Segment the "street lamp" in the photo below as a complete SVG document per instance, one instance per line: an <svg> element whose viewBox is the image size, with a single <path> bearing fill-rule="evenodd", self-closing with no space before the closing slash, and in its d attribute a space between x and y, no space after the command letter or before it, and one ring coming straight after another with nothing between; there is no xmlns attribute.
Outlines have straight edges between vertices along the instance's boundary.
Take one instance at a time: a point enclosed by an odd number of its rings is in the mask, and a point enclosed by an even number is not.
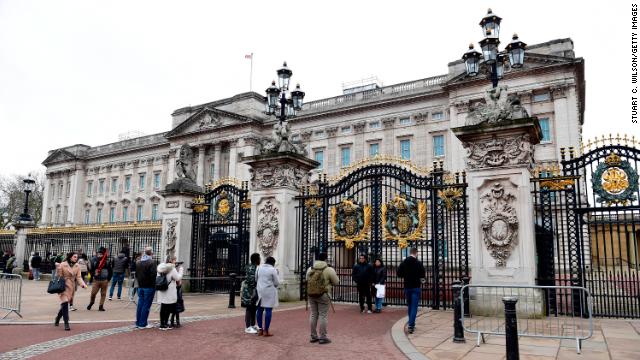
<svg viewBox="0 0 640 360"><path fill-rule="evenodd" d="M297 111L302 110L303 101L305 94L300 88L299 83L296 87L295 90L290 92L290 98L286 97L291 78L293 72L288 68L286 62L284 62L283 67L277 70L278 80L278 86L274 80L269 88L266 89L267 99L267 106L266 113L269 115L275 115L279 120L281 124L289 118L295 117Z"/></svg>
<svg viewBox="0 0 640 360"><path fill-rule="evenodd" d="M517 33L513 35L512 42L507 45L504 51L500 52L498 47L500 43L499 38L501 18L493 13L491 9L488 9L487 15L481 20L480 25L483 31L484 39L479 42L483 54L481 54L473 49L473 45L471 44L468 51L464 53L462 58L466 67L466 72L468 76L475 76L479 73L480 55L482 55L483 63L490 67L488 77L492 82L493 87L496 88L504 73L504 64L508 56L511 68L518 68L523 67L526 44L518 39Z"/></svg>
<svg viewBox="0 0 640 360"><path fill-rule="evenodd" d="M20 222L30 222L34 220L29 213L28 204L29 199L29 195L35 188L35 181L29 173L27 178L23 180L23 183L25 195L25 201L23 213L19 217Z"/></svg>

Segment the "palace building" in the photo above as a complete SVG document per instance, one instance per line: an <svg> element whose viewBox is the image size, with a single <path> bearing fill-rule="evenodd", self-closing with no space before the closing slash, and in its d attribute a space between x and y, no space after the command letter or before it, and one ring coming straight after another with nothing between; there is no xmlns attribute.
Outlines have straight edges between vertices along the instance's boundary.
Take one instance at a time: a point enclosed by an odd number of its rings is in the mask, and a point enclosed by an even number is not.
<svg viewBox="0 0 640 360"><path fill-rule="evenodd" d="M49 151L45 161L47 182L45 188L41 226L51 226L160 220L164 205L159 191L174 180L177 150L185 144L193 149L193 162L196 166L197 184L201 186L225 178L250 179L249 167L242 163L242 158L256 154L261 139L270 134L275 120L264 113L266 99L261 93L249 92L195 106L181 108L174 111L171 127L167 132L134 138L94 147L80 144ZM346 90L343 95L307 102L298 115L289 122L293 141L298 141L306 147L307 156L321 163L312 173L311 179L317 178L317 174L337 175L342 169L369 157L388 156L409 161L417 167L429 168L435 162L443 165L445 170L460 171L465 169L463 146L449 129L464 125L468 114L476 105L485 101L485 89L492 84L483 76L467 77L463 61L449 62L447 74L382 87L372 84ZM508 93L519 96L523 108L531 115L538 117L543 139L535 148L535 158L538 163L556 163L560 158L560 148L580 148L585 102L584 59L575 56L572 39L559 39L527 47L525 67L512 70L506 63L504 77L500 83L508 86Z"/></svg>

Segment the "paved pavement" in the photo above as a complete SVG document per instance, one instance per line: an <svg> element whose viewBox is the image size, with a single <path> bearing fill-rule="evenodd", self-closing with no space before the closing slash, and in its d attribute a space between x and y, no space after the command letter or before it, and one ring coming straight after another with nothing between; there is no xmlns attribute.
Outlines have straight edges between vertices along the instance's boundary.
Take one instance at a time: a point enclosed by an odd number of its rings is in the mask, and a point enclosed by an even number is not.
<svg viewBox="0 0 640 360"><path fill-rule="evenodd" d="M519 337L520 359L550 360L559 359L601 360L606 359L620 360L633 359L640 359L640 320L622 320L594 319L594 335L582 344L582 354L576 354L575 340L566 340L525 337ZM452 342L453 313L449 311L430 311L421 315L416 322L416 333L407 336L416 350L428 359L459 360L500 360L505 358L505 336L489 335L485 336L486 343L477 347L475 334L465 333L466 343L458 344ZM417 360L421 357L413 357Z"/></svg>

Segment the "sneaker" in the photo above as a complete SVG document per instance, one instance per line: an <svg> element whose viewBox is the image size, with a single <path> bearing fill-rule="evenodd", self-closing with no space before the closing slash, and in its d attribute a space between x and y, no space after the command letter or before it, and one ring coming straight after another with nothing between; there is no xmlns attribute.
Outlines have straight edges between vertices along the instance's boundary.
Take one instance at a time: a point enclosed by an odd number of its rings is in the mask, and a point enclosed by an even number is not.
<svg viewBox="0 0 640 360"><path fill-rule="evenodd" d="M72 306L70 306L70 311L77 311L77 308L76 308Z"/></svg>
<svg viewBox="0 0 640 360"><path fill-rule="evenodd" d="M413 334L415 330L415 328L413 327L408 327L408 332L409 334Z"/></svg>
<svg viewBox="0 0 640 360"><path fill-rule="evenodd" d="M252 326L252 328L256 330L256 332L260 330L260 328L256 325Z"/></svg>
<svg viewBox="0 0 640 360"><path fill-rule="evenodd" d="M166 331L170 329L167 327L161 327L163 326L159 327L159 330Z"/></svg>
<svg viewBox="0 0 640 360"><path fill-rule="evenodd" d="M149 324L143 328L150 329L154 328L155 327L151 324Z"/></svg>
<svg viewBox="0 0 640 360"><path fill-rule="evenodd" d="M112 301L112 297L111 296L107 299L110 301Z"/></svg>
<svg viewBox="0 0 640 360"><path fill-rule="evenodd" d="M315 343L320 341L320 339L316 338L311 338L310 341L310 343Z"/></svg>
<svg viewBox="0 0 640 360"><path fill-rule="evenodd" d="M121 297L118 297L117 300L121 300Z"/></svg>
<svg viewBox="0 0 640 360"><path fill-rule="evenodd" d="M248 327L245 329L245 333L250 334L257 334L258 332L257 330L252 327Z"/></svg>
<svg viewBox="0 0 640 360"><path fill-rule="evenodd" d="M327 344L331 343L331 340L327 339L319 339L319 344Z"/></svg>
<svg viewBox="0 0 640 360"><path fill-rule="evenodd" d="M367 313L370 314L373 312L371 310L367 310Z"/></svg>
<svg viewBox="0 0 640 360"><path fill-rule="evenodd" d="M362 314L364 314L365 310L363 309L361 309L360 312Z"/></svg>

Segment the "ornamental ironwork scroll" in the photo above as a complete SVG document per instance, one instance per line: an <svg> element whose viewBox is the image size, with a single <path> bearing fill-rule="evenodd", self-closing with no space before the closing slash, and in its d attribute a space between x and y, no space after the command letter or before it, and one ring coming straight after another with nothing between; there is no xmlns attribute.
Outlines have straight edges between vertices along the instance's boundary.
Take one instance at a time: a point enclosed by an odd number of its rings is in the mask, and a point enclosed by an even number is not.
<svg viewBox="0 0 640 360"><path fill-rule="evenodd" d="M426 228L427 216L427 207L424 201L415 202L404 194L400 194L395 196L393 200L388 203L382 205L382 214L383 234L384 240L393 240L397 241L400 248L406 248L408 245L408 241L420 240Z"/></svg>
<svg viewBox="0 0 640 360"><path fill-rule="evenodd" d="M600 163L593 174L592 179L592 187L596 195L596 201L600 203L604 203L609 206L614 205L625 205L638 199L635 194L638 192L638 174L628 161L622 161L620 157L616 153L612 152L606 158L604 163Z"/></svg>
<svg viewBox="0 0 640 360"><path fill-rule="evenodd" d="M516 210L512 205L516 199L512 192L506 191L501 183L496 183L491 186L490 190L486 192L480 197L482 213L481 216L481 225L483 233L483 240L487 249L492 257L496 260L496 267L505 267L512 250L517 245L518 239L518 220Z"/></svg>
<svg viewBox="0 0 640 360"><path fill-rule="evenodd" d="M460 201L463 195L463 192L461 188L448 187L437 192L438 197L443 201L445 206L448 210L452 210L455 204Z"/></svg>
<svg viewBox="0 0 640 360"><path fill-rule="evenodd" d="M334 239L337 241L344 241L346 249L352 249L354 246L354 242L363 241L368 238L371 221L371 206L367 205L363 206L351 198L344 199L331 209L331 226L333 230Z"/></svg>

